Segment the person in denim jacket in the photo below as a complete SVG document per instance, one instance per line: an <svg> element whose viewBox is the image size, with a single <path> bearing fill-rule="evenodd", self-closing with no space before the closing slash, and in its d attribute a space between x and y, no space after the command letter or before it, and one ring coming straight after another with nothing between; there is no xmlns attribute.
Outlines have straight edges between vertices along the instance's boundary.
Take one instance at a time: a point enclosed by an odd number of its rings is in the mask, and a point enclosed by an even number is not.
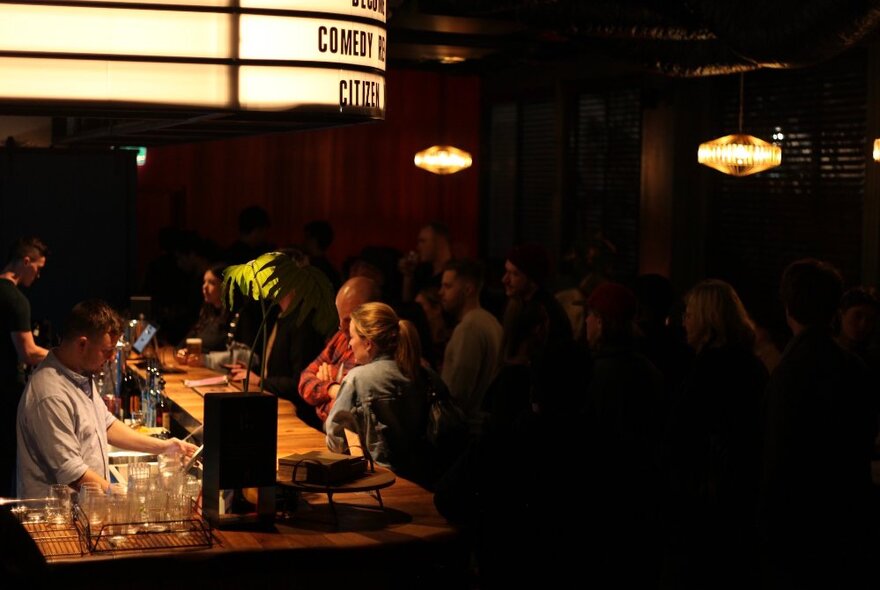
<svg viewBox="0 0 880 590"><path fill-rule="evenodd" d="M351 313L349 344L359 366L351 370L343 380L338 396L325 424L328 448L336 452L348 451L345 429L357 432L363 451L377 463L400 473L411 473L419 467L428 414L428 395L431 388L445 387L435 372L422 368L418 334L410 322L399 319L390 306L382 303L365 303Z"/></svg>

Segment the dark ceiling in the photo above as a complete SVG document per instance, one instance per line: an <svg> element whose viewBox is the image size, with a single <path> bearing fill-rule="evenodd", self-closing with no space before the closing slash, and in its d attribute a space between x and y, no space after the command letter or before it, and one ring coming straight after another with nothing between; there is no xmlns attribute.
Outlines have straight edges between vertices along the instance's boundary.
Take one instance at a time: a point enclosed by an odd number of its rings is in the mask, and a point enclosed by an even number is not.
<svg viewBox="0 0 880 590"><path fill-rule="evenodd" d="M601 59L629 64L647 71L672 76L698 76L728 74L752 69L803 67L827 60L858 43L880 23L880 1L826 0L591 0L410 0L390 3L396 7L389 20L390 57L403 62L426 64L460 56L476 63L474 69L561 60L578 61Z"/></svg>
<svg viewBox="0 0 880 590"><path fill-rule="evenodd" d="M599 66L677 77L720 75L761 68L790 68L807 66L825 61L863 41L880 24L880 0L853 1L811 0L581 0L389 0L388 7L389 66L479 74L509 68L539 68L544 64L568 63L586 73ZM162 113L145 117L143 112L107 114L84 111L56 119L53 135L56 145L155 145L304 129L341 124L337 119L314 117L298 120L216 113Z"/></svg>

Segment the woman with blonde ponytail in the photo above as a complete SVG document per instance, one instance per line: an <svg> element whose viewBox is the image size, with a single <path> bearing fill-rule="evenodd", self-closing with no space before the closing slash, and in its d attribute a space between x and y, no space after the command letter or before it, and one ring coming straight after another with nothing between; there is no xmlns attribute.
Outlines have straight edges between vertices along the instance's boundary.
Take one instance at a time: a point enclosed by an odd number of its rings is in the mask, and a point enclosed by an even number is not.
<svg viewBox="0 0 880 590"><path fill-rule="evenodd" d="M373 302L361 305L352 312L349 332L351 348L358 366L351 370L344 378L335 403L325 423L328 447L335 452L346 452L347 446L344 431L348 429L358 433L362 449L378 463L399 472L411 474L419 468L420 459L418 455L426 429L428 410L428 395L431 388L440 389L445 387L437 374L421 366L421 347L416 329L409 321L399 319L391 307L385 304Z"/></svg>

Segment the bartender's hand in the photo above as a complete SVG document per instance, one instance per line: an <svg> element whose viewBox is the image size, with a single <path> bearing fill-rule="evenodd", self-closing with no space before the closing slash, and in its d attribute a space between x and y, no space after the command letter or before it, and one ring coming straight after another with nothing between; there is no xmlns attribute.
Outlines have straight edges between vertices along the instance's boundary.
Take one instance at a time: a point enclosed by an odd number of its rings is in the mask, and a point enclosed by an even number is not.
<svg viewBox="0 0 880 590"><path fill-rule="evenodd" d="M190 443L182 441L177 438L172 438L165 441L165 448L162 452L162 454L173 456L182 454L186 457L191 457L198 447Z"/></svg>

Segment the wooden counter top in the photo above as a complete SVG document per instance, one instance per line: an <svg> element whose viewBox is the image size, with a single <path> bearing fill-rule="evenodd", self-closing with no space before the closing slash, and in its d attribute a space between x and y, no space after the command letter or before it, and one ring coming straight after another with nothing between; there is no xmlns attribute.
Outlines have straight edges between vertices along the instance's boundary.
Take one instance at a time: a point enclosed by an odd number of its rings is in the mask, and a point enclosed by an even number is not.
<svg viewBox="0 0 880 590"><path fill-rule="evenodd" d="M214 530L214 548L194 551L116 554L68 559L52 563L52 568L84 579L93 574L106 575L111 562L160 559L178 562L174 567L189 568L196 562L204 577L222 575L227 582L238 577L225 569L237 561L257 564L261 571L248 574L248 585L261 576L271 576L274 569L290 567L294 562L312 572L302 579L313 579L316 585L325 585L327 572L317 571L338 560L370 558L357 567L384 572L377 580L376 587L388 587L390 574L387 568L394 564L394 580L400 572L412 577L414 571L448 570L450 561L461 562L460 572L464 570L459 532L435 510L432 493L409 481L398 477L395 484L381 492L386 510L379 510L375 498L365 493L334 495L339 522L334 519L325 494L301 494L297 507L268 530ZM326 448L324 434L308 426L297 417L292 403L278 399L278 456ZM199 379L217 374L202 368L188 368L184 374L165 374L167 396L177 408L200 423L203 415L203 396L183 384L184 379ZM324 556L328 550L338 557Z"/></svg>

